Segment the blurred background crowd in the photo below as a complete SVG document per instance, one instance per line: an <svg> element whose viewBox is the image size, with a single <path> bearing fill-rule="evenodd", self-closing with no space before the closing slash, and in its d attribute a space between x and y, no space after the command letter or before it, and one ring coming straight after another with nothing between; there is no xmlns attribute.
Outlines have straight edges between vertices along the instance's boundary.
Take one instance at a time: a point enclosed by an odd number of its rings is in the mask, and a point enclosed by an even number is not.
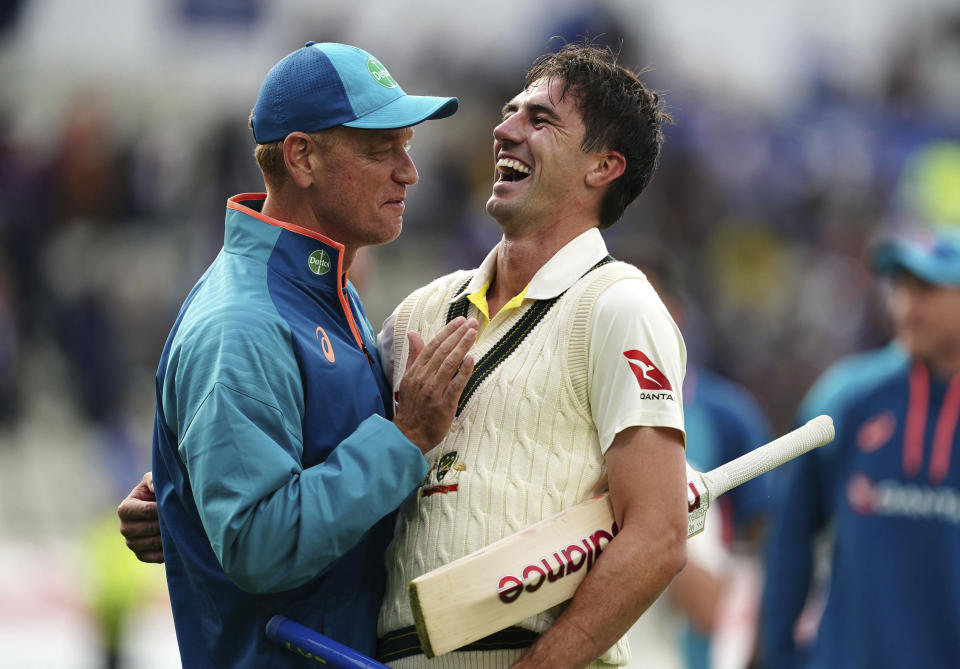
<svg viewBox="0 0 960 669"><path fill-rule="evenodd" d="M451 119L418 127L412 151L422 182L410 191L402 237L370 252L353 274L375 327L408 291L447 271L476 265L500 236L483 210L493 177L491 130L535 55L585 34L614 47L625 65L649 68L644 80L663 93L672 118L660 167L650 187L605 238L618 259L665 254L680 268L688 304L685 330L691 359L740 382L755 395L776 433L786 431L811 380L839 356L882 343L888 335L875 282L864 262L864 249L878 231L910 218L960 222L960 9L954 0L796 0L717 3L618 0L449 3L432 0L345 2L338 0L193 0L77 3L70 0L5 0L0 9L0 432L0 667L95 667L103 645L118 647L121 658L145 666L176 666L176 650L158 569L128 565L112 510L149 465L155 365L180 302L222 244L223 204L230 194L262 190L246 116L268 66L307 40L351 42L377 55L408 92L457 95L462 109Z"/></svg>

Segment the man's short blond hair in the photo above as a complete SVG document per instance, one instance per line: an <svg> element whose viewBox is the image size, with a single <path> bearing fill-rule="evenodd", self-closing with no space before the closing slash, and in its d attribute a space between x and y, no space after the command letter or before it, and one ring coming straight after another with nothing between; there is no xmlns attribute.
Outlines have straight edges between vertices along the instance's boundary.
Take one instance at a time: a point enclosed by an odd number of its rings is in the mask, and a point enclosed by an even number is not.
<svg viewBox="0 0 960 669"><path fill-rule="evenodd" d="M286 177L286 171L283 153L283 140L262 144L257 144L254 150L254 157L267 185L272 186L278 185L284 181Z"/></svg>
<svg viewBox="0 0 960 669"><path fill-rule="evenodd" d="M286 181L287 173L283 150L283 140L261 144L257 144L254 150L254 157L268 187L278 187ZM327 150L336 137L339 126L311 133L307 133L319 146L323 150ZM252 128L252 111L250 121Z"/></svg>

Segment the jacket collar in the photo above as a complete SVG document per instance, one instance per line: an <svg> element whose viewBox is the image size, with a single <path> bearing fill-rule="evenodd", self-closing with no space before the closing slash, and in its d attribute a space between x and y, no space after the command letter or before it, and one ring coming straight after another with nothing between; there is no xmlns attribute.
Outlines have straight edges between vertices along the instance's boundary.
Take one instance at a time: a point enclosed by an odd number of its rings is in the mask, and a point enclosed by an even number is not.
<svg viewBox="0 0 960 669"><path fill-rule="evenodd" d="M343 245L324 235L292 223L264 215L260 211L266 197L266 193L244 193L228 198L224 247L225 251L256 257L269 262L271 269L299 282L314 288L343 288L346 284L346 274L343 270Z"/></svg>

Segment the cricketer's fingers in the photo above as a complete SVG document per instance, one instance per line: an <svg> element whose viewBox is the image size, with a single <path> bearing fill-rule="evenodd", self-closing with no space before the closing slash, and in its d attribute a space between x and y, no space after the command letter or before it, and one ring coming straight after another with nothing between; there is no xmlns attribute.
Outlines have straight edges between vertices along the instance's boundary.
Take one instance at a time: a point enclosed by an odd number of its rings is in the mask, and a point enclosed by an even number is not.
<svg viewBox="0 0 960 669"><path fill-rule="evenodd" d="M120 531L125 540L127 546L136 556L142 562L163 563L162 542L160 532L159 523L156 519L156 512L155 503L139 502L128 504L125 513L126 520L121 520ZM136 520L131 519L134 517L141 518ZM148 508L152 505L153 509Z"/></svg>
<svg viewBox="0 0 960 669"><path fill-rule="evenodd" d="M147 563L164 563L162 547L162 542L159 534L154 535L150 535L139 538L126 538L126 544L129 550L131 550L140 561Z"/></svg>
<svg viewBox="0 0 960 669"><path fill-rule="evenodd" d="M121 529L125 526L133 526L148 522L156 523L158 519L158 513L156 501L141 500L128 497L118 507L118 516L121 521Z"/></svg>
<svg viewBox="0 0 960 669"><path fill-rule="evenodd" d="M163 563L162 546L157 509L151 472L147 472L139 483L118 506L117 513L120 520L120 531L128 547L143 562Z"/></svg>
<svg viewBox="0 0 960 669"><path fill-rule="evenodd" d="M152 476L152 472L148 471L142 477L141 481L133 488L124 501L128 499L132 499L150 501L155 501L155 494Z"/></svg>
<svg viewBox="0 0 960 669"><path fill-rule="evenodd" d="M146 472L140 481L120 504L116 510L122 526L127 521L151 520L156 521L158 517L155 494L152 477L152 472Z"/></svg>

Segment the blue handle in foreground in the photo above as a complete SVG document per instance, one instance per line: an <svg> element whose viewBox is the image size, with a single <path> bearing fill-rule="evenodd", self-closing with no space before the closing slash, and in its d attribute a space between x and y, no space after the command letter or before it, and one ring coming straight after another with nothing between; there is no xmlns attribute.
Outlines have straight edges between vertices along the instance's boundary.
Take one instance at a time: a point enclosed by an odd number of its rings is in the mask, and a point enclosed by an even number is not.
<svg viewBox="0 0 960 669"><path fill-rule="evenodd" d="M291 651L305 658L318 660L318 664L323 664L334 669L389 669L384 665L348 647L313 630L279 615L274 615L266 624L266 634L270 639L279 643Z"/></svg>

